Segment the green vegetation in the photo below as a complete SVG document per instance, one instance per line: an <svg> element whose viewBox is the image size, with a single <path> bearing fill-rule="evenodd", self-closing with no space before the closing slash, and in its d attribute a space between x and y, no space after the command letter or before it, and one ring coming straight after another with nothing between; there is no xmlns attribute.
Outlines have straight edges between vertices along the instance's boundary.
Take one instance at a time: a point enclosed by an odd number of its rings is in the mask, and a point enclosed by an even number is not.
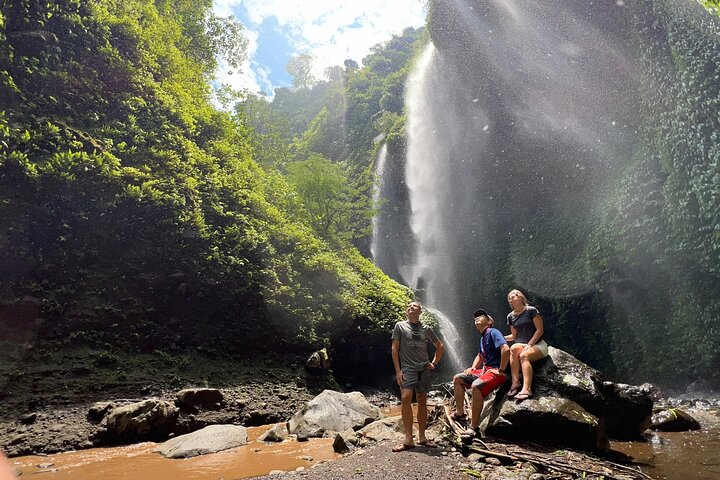
<svg viewBox="0 0 720 480"><path fill-rule="evenodd" d="M0 258L0 306L15 316L5 316L21 331L41 321L39 334L72 346L81 344L153 352L176 364L189 347L245 355L267 348L305 350L325 345L358 324L366 331L386 331L402 316L410 292L388 278L347 242L348 232L333 223L324 231L310 218L297 213L313 211L276 169L259 167L287 163L283 144L272 154L264 136L248 127L247 117L220 112L212 106L209 80L213 77L217 54L240 59L246 44L239 24L212 16L210 0L58 2L14 0L0 6L0 162ZM98 360L112 364L112 354Z"/></svg>

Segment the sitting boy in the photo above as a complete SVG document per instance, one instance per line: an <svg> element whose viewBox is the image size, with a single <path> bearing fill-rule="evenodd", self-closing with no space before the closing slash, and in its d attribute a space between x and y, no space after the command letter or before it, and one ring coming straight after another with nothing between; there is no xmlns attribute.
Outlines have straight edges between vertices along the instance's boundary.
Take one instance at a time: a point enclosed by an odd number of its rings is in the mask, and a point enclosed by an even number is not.
<svg viewBox="0 0 720 480"><path fill-rule="evenodd" d="M493 318L481 309L474 311L474 323L481 336L478 352L470 368L454 376L453 381L456 408L451 418L460 421L465 420L464 403L465 389L471 388L472 394L471 420L470 427L465 436L470 437L479 436L479 424L485 398L506 381L504 370L508 365L510 354L510 349L502 333L497 329L492 327L494 323Z"/></svg>

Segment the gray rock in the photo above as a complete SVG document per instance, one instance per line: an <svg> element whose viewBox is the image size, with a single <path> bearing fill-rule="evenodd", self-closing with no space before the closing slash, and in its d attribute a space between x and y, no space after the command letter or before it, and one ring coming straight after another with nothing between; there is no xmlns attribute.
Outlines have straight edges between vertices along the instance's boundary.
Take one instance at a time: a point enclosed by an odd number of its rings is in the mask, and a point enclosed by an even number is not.
<svg viewBox="0 0 720 480"><path fill-rule="evenodd" d="M323 436L327 432L340 432L348 428L359 429L375 420L380 419L380 412L378 408L370 404L361 392L342 393L330 390L326 390L309 402L288 421L288 431L295 434L308 436L317 437Z"/></svg>
<svg viewBox="0 0 720 480"><path fill-rule="evenodd" d="M350 451L351 447L341 433L337 433L335 437L333 444L333 450L337 453L341 453L339 454L345 453Z"/></svg>
<svg viewBox="0 0 720 480"><path fill-rule="evenodd" d="M259 437L258 436L258 441L271 442L281 442L285 440L287 436L287 429L285 425L275 425L269 429Z"/></svg>
<svg viewBox="0 0 720 480"><path fill-rule="evenodd" d="M155 450L168 458L187 458L205 454L214 453L247 444L247 430L245 427L233 425L211 425L195 432L173 438L165 442Z"/></svg>
<svg viewBox="0 0 720 480"><path fill-rule="evenodd" d="M183 389L176 394L176 398L181 406L191 408L199 406L205 407L214 405L223 402L224 398L222 393L218 389L210 388L193 388L189 389Z"/></svg>
<svg viewBox="0 0 720 480"><path fill-rule="evenodd" d="M35 422L37 418L37 413L34 412L20 417L20 422L24 424L31 424Z"/></svg>
<svg viewBox="0 0 720 480"><path fill-rule="evenodd" d="M357 431L357 433L363 437L379 442L385 440L395 438L395 432L402 431L403 428L401 416L395 416L393 417L388 417L375 421Z"/></svg>
<svg viewBox="0 0 720 480"><path fill-rule="evenodd" d="M698 430L702 427L697 420L684 411L677 408L670 408L653 414L651 428L652 430L669 431L681 431Z"/></svg>
<svg viewBox="0 0 720 480"><path fill-rule="evenodd" d="M313 352L306 361L306 367L312 370L325 370L329 368L330 364L329 356L326 348Z"/></svg>
<svg viewBox="0 0 720 480"><path fill-rule="evenodd" d="M172 432L176 426L178 410L173 404L157 399L148 399L143 401L115 408L106 418L107 435L111 440L121 442L128 442L166 438L168 434Z"/></svg>

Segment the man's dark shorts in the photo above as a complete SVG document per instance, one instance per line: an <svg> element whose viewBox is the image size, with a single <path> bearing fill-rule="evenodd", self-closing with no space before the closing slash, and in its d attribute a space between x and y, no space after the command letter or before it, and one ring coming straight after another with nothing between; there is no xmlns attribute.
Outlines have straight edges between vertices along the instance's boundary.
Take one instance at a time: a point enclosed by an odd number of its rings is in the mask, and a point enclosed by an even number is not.
<svg viewBox="0 0 720 480"><path fill-rule="evenodd" d="M505 383L507 377L503 374L498 374L496 369L492 368L483 368L482 370L476 369L472 370L470 374L462 373L458 375L467 389L474 388L474 387L479 388L483 398L487 398L490 394L500 386Z"/></svg>
<svg viewBox="0 0 720 480"><path fill-rule="evenodd" d="M431 371L429 370L415 371L402 369L404 380L401 389L413 389L419 393L428 393L431 388Z"/></svg>

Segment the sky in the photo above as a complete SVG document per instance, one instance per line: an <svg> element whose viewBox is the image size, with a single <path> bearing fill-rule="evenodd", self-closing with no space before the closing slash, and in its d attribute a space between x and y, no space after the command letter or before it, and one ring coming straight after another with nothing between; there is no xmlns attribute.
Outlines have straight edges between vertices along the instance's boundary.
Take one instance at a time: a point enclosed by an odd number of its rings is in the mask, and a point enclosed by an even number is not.
<svg viewBox="0 0 720 480"><path fill-rule="evenodd" d="M419 27L425 24L425 13L422 0L307 0L303 2L290 0L215 0L214 10L217 15L224 17L232 15L245 26L244 34L248 40L248 58L240 72L231 70L222 62L217 77L218 83L227 84L238 90L246 89L255 93L262 92L271 96L275 88L290 86L292 79L284 68L291 58L302 53L311 53L314 57L314 77L322 79L325 67L343 65L344 60L350 58L362 66L362 58L368 54L372 46L389 40L393 34L399 34L407 27Z"/></svg>

